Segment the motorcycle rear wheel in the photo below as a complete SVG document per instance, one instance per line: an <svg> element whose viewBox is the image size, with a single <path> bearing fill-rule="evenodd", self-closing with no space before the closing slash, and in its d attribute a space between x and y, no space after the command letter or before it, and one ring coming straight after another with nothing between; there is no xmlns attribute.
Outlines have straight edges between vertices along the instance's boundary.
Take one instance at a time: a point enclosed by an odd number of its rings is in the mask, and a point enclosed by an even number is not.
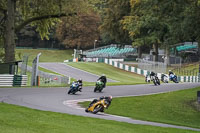
<svg viewBox="0 0 200 133"><path fill-rule="evenodd" d="M95 87L94 90L95 93L97 91L97 87Z"/></svg>
<svg viewBox="0 0 200 133"><path fill-rule="evenodd" d="M85 112L89 112L87 107L85 110Z"/></svg>
<svg viewBox="0 0 200 133"><path fill-rule="evenodd" d="M156 81L154 79L153 81L154 85L157 85Z"/></svg>
<svg viewBox="0 0 200 133"><path fill-rule="evenodd" d="M95 106L95 107L92 113L96 114L97 113L102 110L103 110L103 106L102 105L99 105Z"/></svg>

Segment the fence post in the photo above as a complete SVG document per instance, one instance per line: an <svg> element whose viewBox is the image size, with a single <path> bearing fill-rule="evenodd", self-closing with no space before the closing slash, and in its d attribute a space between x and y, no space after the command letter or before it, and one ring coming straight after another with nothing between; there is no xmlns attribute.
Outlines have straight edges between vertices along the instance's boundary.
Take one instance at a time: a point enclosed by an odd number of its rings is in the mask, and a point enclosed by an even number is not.
<svg viewBox="0 0 200 133"><path fill-rule="evenodd" d="M200 63L199 65L199 69L198 78L198 82L200 82Z"/></svg>
<svg viewBox="0 0 200 133"><path fill-rule="evenodd" d="M69 85L71 81L71 77L69 77L68 83Z"/></svg>
<svg viewBox="0 0 200 133"><path fill-rule="evenodd" d="M200 105L200 91L197 91L197 101Z"/></svg>

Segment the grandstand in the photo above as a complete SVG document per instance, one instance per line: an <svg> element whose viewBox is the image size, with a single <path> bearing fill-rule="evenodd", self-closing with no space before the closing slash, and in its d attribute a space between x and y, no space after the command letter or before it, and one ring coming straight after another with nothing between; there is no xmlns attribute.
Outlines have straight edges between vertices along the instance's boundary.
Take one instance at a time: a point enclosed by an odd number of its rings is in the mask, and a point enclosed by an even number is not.
<svg viewBox="0 0 200 133"><path fill-rule="evenodd" d="M101 47L94 49L86 51L83 52L83 54L90 58L90 57L94 58L92 57L103 58L116 58L121 57L119 58L124 58L129 55L132 55L138 51L130 45L126 45L122 48L116 46L118 45L111 44L111 45L103 47Z"/></svg>
<svg viewBox="0 0 200 133"><path fill-rule="evenodd" d="M179 52L187 50L196 49L198 49L198 43L196 42L191 43L193 42L185 42L183 45L175 47L177 48L175 49Z"/></svg>

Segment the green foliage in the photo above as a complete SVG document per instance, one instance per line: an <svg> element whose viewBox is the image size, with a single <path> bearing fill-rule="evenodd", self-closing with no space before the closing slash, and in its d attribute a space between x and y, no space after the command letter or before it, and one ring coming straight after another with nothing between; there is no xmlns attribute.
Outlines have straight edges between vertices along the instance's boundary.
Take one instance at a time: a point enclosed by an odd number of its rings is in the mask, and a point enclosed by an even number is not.
<svg viewBox="0 0 200 133"><path fill-rule="evenodd" d="M124 18L121 22L123 24L123 28L129 31L129 35L132 40L134 45L145 45L141 42L148 42L151 44L157 42L163 45L170 45L186 41L193 41L197 40L199 35L196 34L199 28L196 29L198 21L199 12L197 8L199 6L195 5L195 0L190 1L188 0L175 1L171 0L167 1L151 0L130 0L131 10L130 14Z"/></svg>
<svg viewBox="0 0 200 133"><path fill-rule="evenodd" d="M107 7L105 11L105 16L102 25L100 27L101 33L106 35L109 36L110 40L114 40L115 42L123 44L125 43L129 43L130 41L129 37L128 36L128 32L124 29L120 22L123 18L124 16L128 15L130 11L130 7L129 0L108 0Z"/></svg>
<svg viewBox="0 0 200 133"><path fill-rule="evenodd" d="M42 0L44 1L36 0L32 0L34 1L28 0L21 0L17 2L17 10L21 15L23 20L19 20L18 23L29 20L35 18L40 18L41 16L41 19L34 21L31 22L31 26L36 27L36 31L39 32L40 35L42 39L46 38L48 41L49 37L49 30L55 27L56 23L58 23L60 19L48 17L45 19L42 18L42 16L45 16L59 14L63 13L61 4L62 5L64 5L69 1L53 0Z"/></svg>

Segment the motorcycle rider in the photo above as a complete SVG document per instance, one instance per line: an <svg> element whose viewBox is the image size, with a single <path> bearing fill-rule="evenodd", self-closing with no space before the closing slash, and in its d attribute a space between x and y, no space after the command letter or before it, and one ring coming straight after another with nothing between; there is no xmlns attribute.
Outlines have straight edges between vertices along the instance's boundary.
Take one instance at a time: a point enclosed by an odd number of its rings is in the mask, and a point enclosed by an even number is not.
<svg viewBox="0 0 200 133"><path fill-rule="evenodd" d="M77 80L78 86L78 91L80 91L81 93L83 84L82 81L82 79L81 78Z"/></svg>
<svg viewBox="0 0 200 133"><path fill-rule="evenodd" d="M150 77L152 81L152 77L156 76L156 73L152 71L151 70Z"/></svg>
<svg viewBox="0 0 200 133"><path fill-rule="evenodd" d="M172 73L174 76L174 74L170 69L169 71L169 77Z"/></svg>
<svg viewBox="0 0 200 133"><path fill-rule="evenodd" d="M107 79L105 75L106 74L102 74L102 76L97 80L99 80L104 83L103 86L104 89L106 87Z"/></svg>
<svg viewBox="0 0 200 133"><path fill-rule="evenodd" d="M170 69L169 72L169 78L170 80L176 82L174 83L178 83L177 76L176 77L175 73L173 73Z"/></svg>
<svg viewBox="0 0 200 133"><path fill-rule="evenodd" d="M78 79L78 80L74 82L78 84L77 90L78 88L78 92L79 90L81 93L83 84L82 81L82 79Z"/></svg>
<svg viewBox="0 0 200 133"><path fill-rule="evenodd" d="M98 99L94 99L90 104L89 106L93 106L91 105L101 100L105 99L105 100L107 103L107 107L106 107L107 109L110 105L112 100L112 96L111 95L107 97L106 96L102 96Z"/></svg>

